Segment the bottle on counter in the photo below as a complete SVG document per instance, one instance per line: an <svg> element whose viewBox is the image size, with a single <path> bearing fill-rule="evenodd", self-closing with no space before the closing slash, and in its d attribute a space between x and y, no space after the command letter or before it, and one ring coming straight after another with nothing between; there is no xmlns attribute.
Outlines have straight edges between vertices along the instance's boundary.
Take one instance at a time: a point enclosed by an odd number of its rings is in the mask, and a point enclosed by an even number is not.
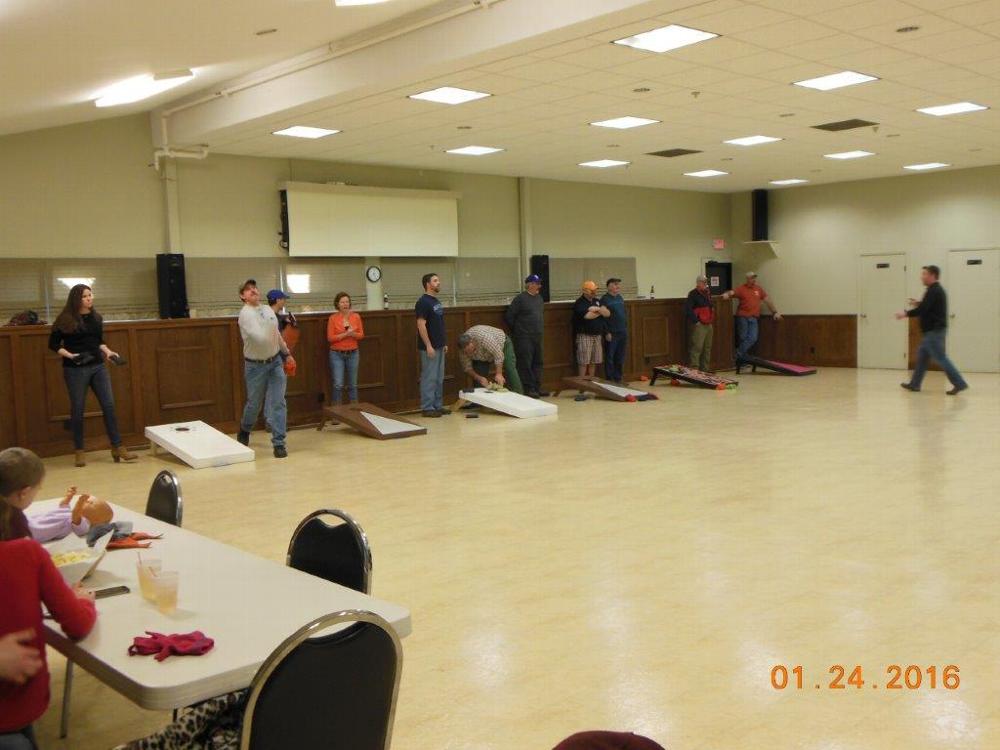
<svg viewBox="0 0 1000 750"><path fill-rule="evenodd" d="M649 296L649 299L655 299L655 286L651 285Z"/></svg>
<svg viewBox="0 0 1000 750"><path fill-rule="evenodd" d="M387 293L385 293L383 299L383 309L388 310L389 308L389 297Z"/></svg>

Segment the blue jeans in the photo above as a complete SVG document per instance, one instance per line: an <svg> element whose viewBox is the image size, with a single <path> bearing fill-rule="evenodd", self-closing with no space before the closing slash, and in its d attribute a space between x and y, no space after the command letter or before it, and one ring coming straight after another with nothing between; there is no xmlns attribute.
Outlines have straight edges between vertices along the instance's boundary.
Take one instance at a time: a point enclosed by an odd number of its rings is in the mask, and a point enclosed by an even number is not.
<svg viewBox="0 0 1000 750"><path fill-rule="evenodd" d="M737 342L736 357L737 363L741 361L746 354L751 350L758 340L759 326L759 322L758 318L752 318L736 316L736 328Z"/></svg>
<svg viewBox="0 0 1000 750"><path fill-rule="evenodd" d="M63 372L69 395L70 405L70 419L75 450L84 449L84 416L86 399L88 388L93 389L101 408L107 434L112 446L117 447L122 444L117 423L111 380L107 369L103 363L63 367Z"/></svg>
<svg viewBox="0 0 1000 750"><path fill-rule="evenodd" d="M241 420L241 431L251 432L261 410L262 402L265 407L265 418L271 429L271 436L273 447L285 445L287 414L287 409L285 396L287 379L281 358L277 356L273 361L266 363L251 362L244 360L244 371L247 394L247 400Z"/></svg>
<svg viewBox="0 0 1000 750"><path fill-rule="evenodd" d="M446 355L443 349L436 349L436 356L432 358L428 356L426 349L420 349L421 368L420 389L421 411L434 411L443 409L443 387L445 371L445 363Z"/></svg>
<svg viewBox="0 0 1000 750"><path fill-rule="evenodd" d="M357 377L359 361L359 351L356 349L352 351L342 351L330 350L329 355L330 368L332 376L332 403L339 405L342 401L342 392L345 386L345 373L349 401L354 402L358 401L357 384Z"/></svg>
<svg viewBox="0 0 1000 750"><path fill-rule="evenodd" d="M37 746L32 726L29 726L17 732L11 733L0 734L0 750L36 750Z"/></svg>
<svg viewBox="0 0 1000 750"><path fill-rule="evenodd" d="M967 384L957 368L946 355L946 329L939 329L924 333L918 350L915 368L910 382L911 388L920 389L930 361L932 358L939 363L953 386L959 388L966 388Z"/></svg>
<svg viewBox="0 0 1000 750"><path fill-rule="evenodd" d="M611 341L605 341L604 366L605 374L605 378L611 381L618 382L622 381L624 375L623 370L627 341L627 332L620 332L618 333L612 333L612 337Z"/></svg>

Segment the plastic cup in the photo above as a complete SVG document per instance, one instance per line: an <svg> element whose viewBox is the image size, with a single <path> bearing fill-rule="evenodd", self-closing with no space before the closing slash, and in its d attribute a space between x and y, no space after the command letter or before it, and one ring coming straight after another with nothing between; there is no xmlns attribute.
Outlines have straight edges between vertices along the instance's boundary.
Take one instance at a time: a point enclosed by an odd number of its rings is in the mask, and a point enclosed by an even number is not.
<svg viewBox="0 0 1000 750"><path fill-rule="evenodd" d="M162 572L150 577L149 582L155 604L162 614L171 614L177 609L179 576L177 572Z"/></svg>
<svg viewBox="0 0 1000 750"><path fill-rule="evenodd" d="M137 574L140 590L144 599L152 601L154 598L154 594L150 584L150 579L158 575L161 569L161 560L153 558L145 558L137 560L136 565Z"/></svg>

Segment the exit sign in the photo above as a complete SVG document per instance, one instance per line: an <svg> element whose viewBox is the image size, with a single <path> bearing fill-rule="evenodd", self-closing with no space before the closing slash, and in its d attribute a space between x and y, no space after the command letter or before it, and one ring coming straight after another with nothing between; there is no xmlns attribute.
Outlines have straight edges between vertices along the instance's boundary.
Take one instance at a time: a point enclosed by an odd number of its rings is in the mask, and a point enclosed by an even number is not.
<svg viewBox="0 0 1000 750"><path fill-rule="evenodd" d="M713 250L725 250L725 240L720 238L715 238L717 239L713 239Z"/></svg>

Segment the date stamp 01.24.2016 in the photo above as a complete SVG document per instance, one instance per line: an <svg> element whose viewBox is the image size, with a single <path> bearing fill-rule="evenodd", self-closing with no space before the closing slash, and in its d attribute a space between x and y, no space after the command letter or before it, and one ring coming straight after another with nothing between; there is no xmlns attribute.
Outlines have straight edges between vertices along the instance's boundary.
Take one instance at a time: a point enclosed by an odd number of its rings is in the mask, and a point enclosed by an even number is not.
<svg viewBox="0 0 1000 750"><path fill-rule="evenodd" d="M860 689L909 690L934 689L957 690L961 685L960 669L957 665L935 666L903 665L894 664L886 666L879 674L884 676L882 680L872 678L866 679L866 671L861 665L847 666L835 664L827 669L827 674L818 679L806 674L802 665L788 666L775 664L770 673L770 683L772 688L779 691L788 690L837 690Z"/></svg>

